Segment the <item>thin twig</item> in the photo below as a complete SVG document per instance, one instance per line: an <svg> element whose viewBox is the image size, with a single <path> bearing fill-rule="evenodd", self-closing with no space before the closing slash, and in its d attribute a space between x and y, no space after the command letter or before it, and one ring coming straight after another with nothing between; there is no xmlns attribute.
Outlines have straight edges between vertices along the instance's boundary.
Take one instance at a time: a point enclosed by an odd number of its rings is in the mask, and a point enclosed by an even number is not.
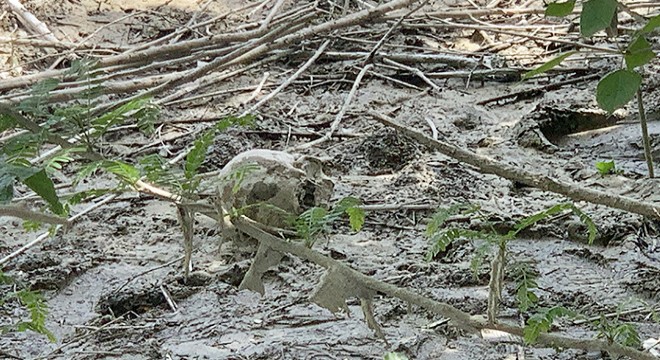
<svg viewBox="0 0 660 360"><path fill-rule="evenodd" d="M545 85L529 89L522 90L509 94L501 95L483 100L476 103L478 105L485 105L494 102L506 101L508 103L515 101L519 101L528 99L545 94L546 92L558 89L566 85L574 84L599 78L600 74L591 74L581 77Z"/></svg>
<svg viewBox="0 0 660 360"><path fill-rule="evenodd" d="M112 293L116 293L120 291L134 280L140 277L152 272L172 265L184 259L183 255L166 263L149 269L145 271L139 273L132 276L128 279L121 286L116 289L112 291Z"/></svg>
<svg viewBox="0 0 660 360"><path fill-rule="evenodd" d="M265 30L269 28L270 23L283 4L286 0L277 0L277 1L266 18L263 22L259 29L261 30Z"/></svg>
<svg viewBox="0 0 660 360"><path fill-rule="evenodd" d="M325 50L329 44L331 40L326 40L319 48L309 60L301 67L290 77L283 83L270 93L248 109L243 112L241 116L249 115L262 105L271 99L291 84L295 80L315 62L321 55Z"/></svg>
<svg viewBox="0 0 660 360"><path fill-rule="evenodd" d="M383 59L384 62L400 68L409 71L421 79L433 88L433 90L439 93L443 90L430 79L419 69L407 66L386 58Z"/></svg>
<svg viewBox="0 0 660 360"><path fill-rule="evenodd" d="M165 287L165 286L161 284L160 287L161 292L166 300L166 301L172 312L176 312L178 311L178 307L176 303L172 297L171 296L169 292Z"/></svg>
<svg viewBox="0 0 660 360"><path fill-rule="evenodd" d="M50 30L46 24L41 21L24 7L18 0L5 0L11 9L19 18L24 25L27 26L30 31L36 34L41 36L45 39L49 41L60 41L53 34Z"/></svg>
<svg viewBox="0 0 660 360"><path fill-rule="evenodd" d="M427 123L431 129L432 134L432 138L435 140L438 140L438 131L432 118L431 118L427 116L427 117L424 118Z"/></svg>
<svg viewBox="0 0 660 360"><path fill-rule="evenodd" d="M366 64L362 69L356 78L350 91L344 102L342 107L336 116L328 131L324 136L320 138L307 143L304 143L298 146L288 149L290 151L297 151L315 146L331 139L333 134L337 129L344 115L348 109L352 100L356 93L360 83L362 79L367 72L374 64Z"/></svg>
<svg viewBox="0 0 660 360"><path fill-rule="evenodd" d="M398 19L396 23L392 25L376 44L369 53L364 60L364 64L372 62L377 51L383 46L384 42L388 39L391 34L402 22L406 18L412 14L420 9L430 1L428 0L424 0L423 2L412 10L403 15Z"/></svg>
<svg viewBox="0 0 660 360"><path fill-rule="evenodd" d="M642 138L644 150L645 158L647 165L649 173L649 178L654 178L653 158L652 155L650 142L645 111L643 103L642 90L638 88L637 95L637 100L639 116L642 133Z"/></svg>
<svg viewBox="0 0 660 360"><path fill-rule="evenodd" d="M63 228L63 225L57 225L52 233L50 232L46 232L42 234L38 237L32 241L6 256L0 260L0 266L1 266L15 258L35 246L50 238L52 234L56 234L59 230ZM119 194L113 194L108 196L104 199L92 205L85 209L81 212L70 217L67 221L68 223L73 224L76 220L82 216L107 203L115 199Z"/></svg>
<svg viewBox="0 0 660 360"><path fill-rule="evenodd" d="M36 221L36 222L52 224L68 225L67 219L39 212L32 211L18 206L6 205L0 205L0 216L8 216L20 218L26 220Z"/></svg>

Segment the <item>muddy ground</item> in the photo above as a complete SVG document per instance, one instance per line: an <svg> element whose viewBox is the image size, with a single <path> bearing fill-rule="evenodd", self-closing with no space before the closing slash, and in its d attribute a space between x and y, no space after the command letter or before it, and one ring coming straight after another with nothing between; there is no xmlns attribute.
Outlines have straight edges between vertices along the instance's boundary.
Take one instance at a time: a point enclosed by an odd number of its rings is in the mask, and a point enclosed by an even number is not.
<svg viewBox="0 0 660 360"><path fill-rule="evenodd" d="M237 289L251 259L228 244L219 249L218 228L210 219L197 217L193 276L185 283L181 275L182 238L174 207L160 200L128 193L79 220L73 228L14 259L2 271L46 295L50 309L47 326L58 338L55 344L32 332L1 335L0 348L6 356L29 359L380 359L391 350L418 359L608 359L607 353L529 347L510 342L488 341L456 329L441 318L389 297L377 296L374 311L388 341L379 340L363 321L358 300L350 303L351 315L334 315L307 301L322 273L322 268L290 256L266 275L266 296ZM354 234L345 223L339 223L316 249L374 277L448 303L474 315L485 313L488 293L488 261L473 275L469 264L481 242L457 242L431 262L423 261L430 244L423 232L434 207L467 202L478 205L496 228L507 229L517 220L567 199L486 174L428 149L368 118L366 110L376 109L415 129L431 134L427 119L434 123L440 139L505 162L589 187L649 201L660 201L656 179L648 181L634 105L610 119L595 114L595 81L580 83L524 100L476 105L479 101L544 84L552 78L527 83L451 80L438 81L442 92L412 90L373 76L366 76L342 123L338 137L302 152L326 159L327 173L336 181L334 200L353 195L368 204L429 204L429 210L393 210L368 212L364 229ZM585 245L585 229L574 216L564 216L537 225L509 245L512 260L529 262L539 272L539 294L541 306L564 306L589 317L646 305L657 308L660 300L660 252L655 221L601 206L577 203L598 225L599 235L594 246ZM217 137L204 166L205 171L218 170L238 152L253 148L286 149L324 135L351 87L352 79L311 87L297 83L260 108L254 128L233 128ZM51 27L56 35L76 42L133 9L143 13L99 30L96 41L129 47L186 23L199 6L179 0L158 8L159 2L59 2L33 0L24 4ZM239 113L250 91L165 108L160 119L190 119ZM20 56L3 58L2 79L45 68L55 60L30 47L18 48ZM22 231L21 221L0 217L0 254L7 255L38 235ZM302 62L282 60L229 83L216 84L218 90L258 84L264 71L272 72L276 85ZM134 152L155 139L124 131L107 140L113 150L129 159ZM645 94L651 115L650 132L655 141L660 133L657 117L657 66L648 70ZM642 339L660 336L660 325L650 319L646 310L619 317L637 326ZM512 64L521 65L543 50L521 41L500 55L510 55ZM515 305L513 283L508 279L501 316L518 324L522 321ZM595 336L594 328L564 320L555 331L574 336ZM192 141L190 135L161 143L160 154L174 154ZM447 37L456 49L476 47L468 33L456 31ZM595 162L614 159L620 174L600 176L594 166ZM162 134L187 133L206 124L195 123L164 126ZM202 19L244 4L238 1L210 5ZM342 67L330 61L311 68L311 74L325 75ZM2 323L26 315L7 303L2 310ZM8 13L3 19L3 32L13 31L15 22ZM456 225L480 229L485 222L469 219ZM615 64L601 59L586 65L607 69ZM578 130L561 122L567 120L589 123ZM406 38L400 34L391 42L405 50ZM164 299L165 290L176 302L176 311ZM110 178L99 178L95 184L112 184ZM437 2L438 10L449 5Z"/></svg>

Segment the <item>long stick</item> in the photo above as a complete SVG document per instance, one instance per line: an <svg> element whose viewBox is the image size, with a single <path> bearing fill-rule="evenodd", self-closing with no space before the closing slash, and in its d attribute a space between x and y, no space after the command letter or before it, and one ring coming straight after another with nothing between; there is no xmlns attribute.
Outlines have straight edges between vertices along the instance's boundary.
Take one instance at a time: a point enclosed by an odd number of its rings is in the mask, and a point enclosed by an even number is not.
<svg viewBox="0 0 660 360"><path fill-rule="evenodd" d="M660 208L650 203L640 201L627 197L585 188L581 185L573 184L553 179L542 174L530 172L517 167L505 164L489 158L458 147L448 143L432 139L423 134L397 122L385 115L376 111L371 110L367 113L378 121L387 126L395 129L423 144L435 149L445 155L474 166L478 168L480 172L494 174L510 180L518 181L527 185L566 196L577 201L584 201L596 204L604 205L614 208L654 218L660 218Z"/></svg>
<svg viewBox="0 0 660 360"><path fill-rule="evenodd" d="M495 329L523 337L523 328L505 324L488 324L487 322L478 320L449 304L437 301L416 293L365 275L340 262L294 242L282 240L261 230L255 226L253 221L243 216L232 221L236 228L277 251L292 254L302 259L307 260L328 269L332 268L336 269L349 279L360 286L398 298L409 303L423 308L431 312L449 318L457 326L468 330ZM633 348L609 343L603 340L585 339L578 339L570 337L547 334L540 334L536 343L549 346L609 352L609 353L641 360L658 360L652 354L639 351Z"/></svg>

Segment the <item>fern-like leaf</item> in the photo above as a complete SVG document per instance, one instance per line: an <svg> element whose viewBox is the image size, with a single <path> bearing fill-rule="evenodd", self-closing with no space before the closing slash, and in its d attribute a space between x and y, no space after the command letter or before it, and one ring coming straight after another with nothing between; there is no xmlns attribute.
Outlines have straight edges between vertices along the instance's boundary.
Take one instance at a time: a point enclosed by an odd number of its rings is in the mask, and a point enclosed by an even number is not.
<svg viewBox="0 0 660 360"><path fill-rule="evenodd" d="M36 292L27 290L21 290L16 293L16 297L27 309L30 315L30 322L21 322L17 324L17 331L23 331L30 330L46 336L52 342L56 342L55 335L46 328L45 324L48 313L48 307L42 295Z"/></svg>
<svg viewBox="0 0 660 360"><path fill-rule="evenodd" d="M450 217L463 213L464 214L473 212L478 210L478 207L473 205L467 204L454 204L447 208L439 207L435 212L430 219L426 229L426 235L430 237L440 229Z"/></svg>
<svg viewBox="0 0 660 360"><path fill-rule="evenodd" d="M115 160L106 160L101 162L101 168L102 168L112 173L129 186L133 186L140 178L140 172L137 168L130 164L121 161Z"/></svg>
<svg viewBox="0 0 660 360"><path fill-rule="evenodd" d="M107 112L93 120L91 122L92 127L97 131L96 136L99 136L106 133L109 128L113 126L122 124L129 112L136 111L145 107L151 99L145 98L139 98L131 101L111 111Z"/></svg>
<svg viewBox="0 0 660 360"><path fill-rule="evenodd" d="M345 211L349 217L349 223L352 230L357 232L361 230L365 222L366 215L364 210L358 207L348 207Z"/></svg>
<svg viewBox="0 0 660 360"><path fill-rule="evenodd" d="M581 210L575 206L576 205L571 204L571 211L579 218L581 222L587 226L588 234L588 243L591 245L596 238L598 233L597 227L594 221L586 214Z"/></svg>
<svg viewBox="0 0 660 360"><path fill-rule="evenodd" d="M295 225L299 236L305 241L306 245L311 246L316 238L324 229L327 223L327 218L328 212L326 209L319 207L312 207L301 214L296 221Z"/></svg>
<svg viewBox="0 0 660 360"><path fill-rule="evenodd" d="M516 297L519 309L523 312L525 312L536 305L538 301L538 297L533 290L538 288L537 277L538 279L538 274L536 270L532 268L526 263L518 263L513 266L513 276L516 287Z"/></svg>
<svg viewBox="0 0 660 360"><path fill-rule="evenodd" d="M525 342L532 345L537 340L539 335L543 333L547 333L550 329L555 319L562 317L574 317L575 313L563 307L559 306L547 309L539 309L540 311L529 318L525 327L523 330L523 337Z"/></svg>
<svg viewBox="0 0 660 360"><path fill-rule="evenodd" d="M538 222L546 219L551 216L566 210L571 209L572 204L568 203L560 203L562 204L557 204L547 209L527 217L519 222L515 225L514 230L511 230L506 237L513 238L521 231L527 228L532 226Z"/></svg>
<svg viewBox="0 0 660 360"><path fill-rule="evenodd" d="M460 238L465 238L474 240L483 238L484 234L479 231L457 228L452 228L440 231L435 233L430 237L430 241L432 244L425 257L426 261L432 261L440 252L444 252L449 245L454 241Z"/></svg>

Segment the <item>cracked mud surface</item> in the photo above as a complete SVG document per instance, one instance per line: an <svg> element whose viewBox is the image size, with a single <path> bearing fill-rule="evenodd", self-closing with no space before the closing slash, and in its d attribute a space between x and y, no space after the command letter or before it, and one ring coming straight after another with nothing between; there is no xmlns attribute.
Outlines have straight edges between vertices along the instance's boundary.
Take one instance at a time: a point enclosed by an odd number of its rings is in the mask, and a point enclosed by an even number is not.
<svg viewBox="0 0 660 360"><path fill-rule="evenodd" d="M288 255L265 276L266 295L237 289L251 258L228 245L218 250L218 226L204 217L197 217L193 276L184 282L181 276L182 237L173 205L128 193L79 221L73 228L18 257L3 270L21 283L45 292L50 309L47 325L59 340L54 345L32 332L2 335L0 350L23 358L76 359L280 359L381 359L388 350L405 353L412 359L505 359L519 350L510 343L492 343L453 328L437 316L391 298L376 296L374 303L376 317L389 343L376 338L363 321L358 300L348 303L352 316L335 315L307 301L323 272L319 267ZM596 108L592 95L596 84L559 90L531 100L502 105L476 106L475 102L511 91L508 84L488 82L465 89L462 81L448 81L441 93L420 93L395 87L376 78L365 78L341 126L361 136L340 137L303 152L326 159L328 175L335 181L333 200L352 195L369 204L453 204L469 202L480 206L500 231L506 232L519 219L567 199L477 171L424 147L366 117L365 109L377 108L411 127L431 133L426 118L432 119L441 139L495 159L590 187L651 201L660 200L657 180L646 180L638 125L624 120L634 119L634 109L613 127L559 134L533 114L537 109ZM660 298L660 248L657 244L657 223L633 215L589 204L577 204L600 227L596 245L585 245L584 231L575 217L566 217L541 223L510 244L512 259L528 262L539 272L539 294L541 306L565 306L588 316L614 312L623 303L644 302L657 308ZM429 246L423 230L432 210L398 210L368 212L364 229L355 235L344 222L335 226L327 239L317 242L317 250L368 275L448 303L474 315L486 313L489 269L485 264L474 274L469 265L480 242L458 241L431 262L423 261ZM309 141L309 137L286 135L290 124L323 134L329 121L318 114L336 113L351 85L333 89L307 89L303 92L287 91L265 105L253 129L233 129L217 137L203 170L218 170L236 154L250 148L282 149ZM38 235L21 231L21 221L0 217L0 254L6 255ZM607 359L606 355L573 350L524 347L529 359ZM168 109L162 117L193 117L207 111L234 112L231 99L223 99L215 108ZM651 322L643 312L620 317L638 326L642 339L660 336L660 325ZM507 279L502 316L520 322L515 308L513 283ZM604 177L595 172L595 161L614 159L622 174ZM128 25L103 34L105 40L119 44L135 30ZM594 336L593 332L564 321L559 330L573 336ZM520 142L520 128L540 130L546 137ZM60 26L65 33L72 29L56 21L68 10L63 6L52 10L51 27ZM188 19L166 10L166 27L179 26ZM95 16L111 21L117 17L116 8L101 8ZM93 22L91 4L84 3L91 9L83 15L88 33ZM649 128L654 139L660 137L660 126L653 120ZM185 147L192 139L175 140L170 151ZM487 225L467 218L466 228L480 229ZM0 323L13 309L11 303L1 307ZM164 291L176 302L176 311L165 301ZM657 91L650 90L648 99L658 99ZM143 29L146 38L159 35ZM258 84L259 76L243 80ZM236 86L218 83L219 88Z"/></svg>

